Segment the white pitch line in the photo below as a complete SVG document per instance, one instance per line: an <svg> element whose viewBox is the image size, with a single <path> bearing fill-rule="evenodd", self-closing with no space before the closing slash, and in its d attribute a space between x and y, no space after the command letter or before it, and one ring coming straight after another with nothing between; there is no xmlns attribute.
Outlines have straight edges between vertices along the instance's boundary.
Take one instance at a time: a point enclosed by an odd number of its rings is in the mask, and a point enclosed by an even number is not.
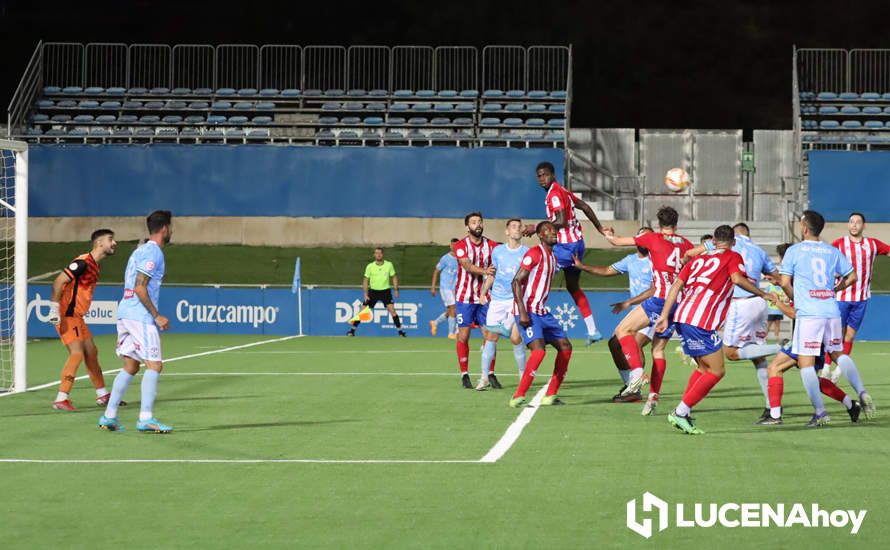
<svg viewBox="0 0 890 550"><path fill-rule="evenodd" d="M0 458L0 463L66 464L124 464L137 463L156 464L160 463L187 464L284 464L299 463L322 464L480 464L480 460L439 460L407 459L39 459L17 458Z"/></svg>
<svg viewBox="0 0 890 550"><path fill-rule="evenodd" d="M545 394L548 383L545 383L543 387L537 392L527 407L522 410L516 419L507 429L503 435L491 449L478 461L482 463L494 463L506 454L512 446L518 439L526 425L528 425L540 407L540 404Z"/></svg>
<svg viewBox="0 0 890 550"><path fill-rule="evenodd" d="M457 373L435 372L208 372L204 373L200 372L164 372L162 376L194 376L198 377L203 376L436 376L455 377ZM516 373L497 373L498 376L520 376Z"/></svg>
<svg viewBox="0 0 890 550"><path fill-rule="evenodd" d="M330 350L290 350L262 351L260 350L237 352L233 354L257 354L280 355L333 354L359 354L363 355L372 354L383 354L387 355L394 354L420 354L424 353L437 354L446 354L455 355L454 349L446 349L444 350L394 350L390 351L386 350L338 350L334 351ZM607 351L586 351L582 353L601 354L611 354Z"/></svg>
<svg viewBox="0 0 890 550"><path fill-rule="evenodd" d="M226 348L222 348L210 351L170 358L162 361L168 363L186 359L210 355L218 353L251 347L265 344L279 342L302 337L304 335L292 335L284 337L260 341ZM35 391L59 385L61 381L56 381L44 384L25 389L27 392ZM0 397L14 395L18 395L24 392L11 392L7 393L0 393ZM118 372L122 369L115 369L111 370L103 371L103 374L113 374ZM88 375L83 375L75 378L75 380L83 380L88 378Z"/></svg>
<svg viewBox="0 0 890 550"><path fill-rule="evenodd" d="M56 270L33 276L26 281L29 282L36 282L57 274L62 272L60 270Z"/></svg>

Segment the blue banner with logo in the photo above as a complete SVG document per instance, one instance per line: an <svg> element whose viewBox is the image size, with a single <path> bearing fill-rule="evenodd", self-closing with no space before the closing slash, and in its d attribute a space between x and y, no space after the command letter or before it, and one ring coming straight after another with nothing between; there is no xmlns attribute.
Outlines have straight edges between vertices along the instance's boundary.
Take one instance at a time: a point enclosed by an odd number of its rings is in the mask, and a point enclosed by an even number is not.
<svg viewBox="0 0 890 550"><path fill-rule="evenodd" d="M179 333L292 335L300 332L299 298L289 288L196 287L162 287L160 312L171 320L170 332ZM333 336L346 334L348 321L362 309L362 289L303 288L302 330L305 335ZM440 297L421 290L403 290L393 305L408 336L430 336L430 323L446 309ZM116 286L99 286L95 289L92 306L85 319L93 335L114 334L116 330L116 312L122 289ZM50 285L30 285L28 291L28 331L30 337L54 337L58 334L48 321L51 290ZM890 295L874 295L871 301L865 321L857 334L858 340L890 340ZM583 338L586 334L585 324L571 296L564 290L551 292L548 302L551 312L561 324L571 338ZM587 296L599 329L604 336L610 335L624 314L611 314L611 305L626 298L627 292L588 292ZM397 337L397 331L386 308L378 303L372 311L371 319L358 326L357 337L382 336ZM442 322L436 336L447 337L447 323Z"/></svg>

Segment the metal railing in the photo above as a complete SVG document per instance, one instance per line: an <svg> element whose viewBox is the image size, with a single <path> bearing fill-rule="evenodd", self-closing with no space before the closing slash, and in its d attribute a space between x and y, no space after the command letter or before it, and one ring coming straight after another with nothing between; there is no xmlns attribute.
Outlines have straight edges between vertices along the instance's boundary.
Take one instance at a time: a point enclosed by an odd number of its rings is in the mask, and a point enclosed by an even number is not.
<svg viewBox="0 0 890 550"><path fill-rule="evenodd" d="M794 48L794 57L799 91L814 92L886 92L890 91L890 49L836 49Z"/></svg>

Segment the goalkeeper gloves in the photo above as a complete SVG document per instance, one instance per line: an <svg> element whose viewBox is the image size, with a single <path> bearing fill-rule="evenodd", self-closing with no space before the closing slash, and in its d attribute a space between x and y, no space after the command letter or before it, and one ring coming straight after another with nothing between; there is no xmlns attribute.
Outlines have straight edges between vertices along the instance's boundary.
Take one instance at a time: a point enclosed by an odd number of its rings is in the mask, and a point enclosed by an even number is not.
<svg viewBox="0 0 890 550"><path fill-rule="evenodd" d="M60 325L59 303L57 302L50 302L50 309L49 322L56 326Z"/></svg>

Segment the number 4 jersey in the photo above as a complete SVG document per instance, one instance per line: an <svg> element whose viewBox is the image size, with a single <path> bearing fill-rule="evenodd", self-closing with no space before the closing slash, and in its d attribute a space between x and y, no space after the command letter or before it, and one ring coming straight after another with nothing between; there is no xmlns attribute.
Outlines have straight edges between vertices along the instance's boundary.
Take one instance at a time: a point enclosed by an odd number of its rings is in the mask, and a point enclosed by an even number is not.
<svg viewBox="0 0 890 550"><path fill-rule="evenodd" d="M651 232L634 237L635 245L649 249L649 257L652 263L652 276L655 287L655 298L666 298L669 290L681 268L681 258L686 251L693 248L692 243L683 237L675 234L666 234Z"/></svg>
<svg viewBox="0 0 890 550"><path fill-rule="evenodd" d="M820 241L803 241L788 248L779 269L780 274L793 277L794 303L797 317L832 318L839 318L840 314L835 295L834 288L836 277L845 277L854 270L849 260L837 248Z"/></svg>
<svg viewBox="0 0 890 550"><path fill-rule="evenodd" d="M707 330L716 330L723 324L732 295L733 283L731 278L734 273L745 274L745 264L743 258L736 252L726 249L717 249L700 254L683 267L677 277L685 282L674 317L675 322L691 325Z"/></svg>

